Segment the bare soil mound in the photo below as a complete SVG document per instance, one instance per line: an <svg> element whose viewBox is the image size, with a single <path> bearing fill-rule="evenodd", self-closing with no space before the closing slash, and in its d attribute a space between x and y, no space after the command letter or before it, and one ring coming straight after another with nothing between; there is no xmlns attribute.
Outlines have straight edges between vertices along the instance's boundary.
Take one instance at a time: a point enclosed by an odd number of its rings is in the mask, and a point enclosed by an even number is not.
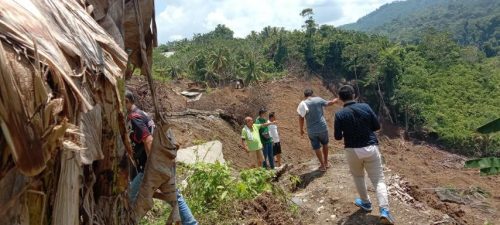
<svg viewBox="0 0 500 225"><path fill-rule="evenodd" d="M187 99L180 95L180 92L188 87L187 82L183 80L171 83L166 83L158 81L155 81L155 92L157 96L159 107L161 112L172 112L185 111L187 103ZM133 92L136 99L136 104L142 109L147 112L153 112L153 104L150 89L145 77L139 76L133 76L126 84L127 89Z"/></svg>
<svg viewBox="0 0 500 225"><path fill-rule="evenodd" d="M289 207L281 201L277 200L275 196L270 193L264 193L253 200L245 202L243 201L241 215L247 223L244 224L255 225L262 225L266 224L275 225L304 224L301 222L290 213Z"/></svg>

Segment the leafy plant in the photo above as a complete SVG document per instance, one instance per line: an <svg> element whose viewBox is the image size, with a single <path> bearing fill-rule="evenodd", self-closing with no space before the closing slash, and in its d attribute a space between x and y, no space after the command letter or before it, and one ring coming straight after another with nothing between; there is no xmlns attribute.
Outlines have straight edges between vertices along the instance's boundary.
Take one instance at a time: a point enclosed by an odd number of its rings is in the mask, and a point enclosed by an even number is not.
<svg viewBox="0 0 500 225"><path fill-rule="evenodd" d="M274 175L273 171L262 169L241 170L237 178L227 164L217 163L211 164L199 162L192 165L187 165L185 170L189 175L187 179L187 184L182 191L195 217L203 224L203 222L208 223L225 219L229 219L239 201L252 199L264 192L271 192L280 194L284 191L273 185L271 181Z"/></svg>
<svg viewBox="0 0 500 225"><path fill-rule="evenodd" d="M220 163L211 164L203 163L196 163L190 167L192 174L187 180L188 184L186 188L183 192L189 199L191 203L191 210L196 214L200 214L217 208L228 200L227 195L229 191L230 191L235 179L232 177L228 166Z"/></svg>
<svg viewBox="0 0 500 225"><path fill-rule="evenodd" d="M272 188L271 180L274 175L273 171L266 170L262 168L254 169L246 170L240 172L240 179L236 184L238 188L236 194L239 198L246 199L255 197L259 194L266 191L270 191Z"/></svg>
<svg viewBox="0 0 500 225"><path fill-rule="evenodd" d="M500 174L500 158L496 157L486 157L488 158L483 158L465 161L465 167L468 168L479 168L480 170L481 175L493 175ZM492 121L478 128L477 131L486 135L500 131L500 118L497 119Z"/></svg>
<svg viewBox="0 0 500 225"><path fill-rule="evenodd" d="M500 158L494 157L486 157L488 158L483 158L471 160L466 161L465 166L467 168L479 168L480 170L481 175L493 175L500 174Z"/></svg>
<svg viewBox="0 0 500 225"><path fill-rule="evenodd" d="M500 118L497 118L497 119L490 122L478 128L477 129L478 132L484 134L488 134L500 131Z"/></svg>
<svg viewBox="0 0 500 225"><path fill-rule="evenodd" d="M165 220L166 221L170 211L168 204L161 200L155 199L153 199L153 208L149 211L147 213L145 217L141 219L142 220L138 223L141 225L161 225L165 224Z"/></svg>
<svg viewBox="0 0 500 225"><path fill-rule="evenodd" d="M300 177L296 175L292 175L289 177L292 187L293 190L297 189L300 184L302 181Z"/></svg>

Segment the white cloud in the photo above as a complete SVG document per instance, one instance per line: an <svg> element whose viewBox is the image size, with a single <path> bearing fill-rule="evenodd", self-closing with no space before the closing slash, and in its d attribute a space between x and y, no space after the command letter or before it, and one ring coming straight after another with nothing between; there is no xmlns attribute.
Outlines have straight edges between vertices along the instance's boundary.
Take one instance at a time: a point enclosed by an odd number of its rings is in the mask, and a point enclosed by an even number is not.
<svg viewBox="0 0 500 225"><path fill-rule="evenodd" d="M171 40L179 40L185 38L183 35L175 34L173 35L168 36L168 39Z"/></svg>
<svg viewBox="0 0 500 225"><path fill-rule="evenodd" d="M383 5L392 2L396 0L338 0L338 2L342 2L342 7L343 15L340 19L333 21L329 21L329 23L337 26L349 23L355 22L360 18L368 14Z"/></svg>
<svg viewBox="0 0 500 225"><path fill-rule="evenodd" d="M288 29L300 29L304 19L298 14L305 8L313 8L316 21L321 24L331 24L336 26L348 23L353 22L384 4L395 0L276 0L272 1L266 0L210 0L206 1L200 0L157 0L157 22L159 39L161 43L171 40L175 40L183 38L189 38L195 33L204 33L214 29L217 24L224 24L234 31L236 37L244 37L253 30L260 31L264 27L269 25L271 26L284 27Z"/></svg>

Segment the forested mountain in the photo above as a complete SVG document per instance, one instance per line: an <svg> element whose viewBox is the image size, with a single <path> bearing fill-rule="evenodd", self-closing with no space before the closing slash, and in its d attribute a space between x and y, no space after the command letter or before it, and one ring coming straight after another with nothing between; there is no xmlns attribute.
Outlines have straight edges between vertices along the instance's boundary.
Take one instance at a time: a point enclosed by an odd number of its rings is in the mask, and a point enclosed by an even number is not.
<svg viewBox="0 0 500 225"><path fill-rule="evenodd" d="M410 17L413 13L431 8L435 5L442 5L446 4L449 0L411 0L407 1L397 1L390 3L385 4L376 10L361 18L357 22L341 26L340 28L359 31L373 31L377 28L385 24L397 19L404 19Z"/></svg>
<svg viewBox="0 0 500 225"><path fill-rule="evenodd" d="M415 42L420 41L426 32L430 30L435 30L441 32L449 32L458 43L462 45L473 45L478 47L489 57L500 54L500 1L496 0L410 0L406 1L399 1L384 5L377 10L360 19L355 23L342 26L341 28L352 30L370 32L385 35L394 40L405 42Z"/></svg>

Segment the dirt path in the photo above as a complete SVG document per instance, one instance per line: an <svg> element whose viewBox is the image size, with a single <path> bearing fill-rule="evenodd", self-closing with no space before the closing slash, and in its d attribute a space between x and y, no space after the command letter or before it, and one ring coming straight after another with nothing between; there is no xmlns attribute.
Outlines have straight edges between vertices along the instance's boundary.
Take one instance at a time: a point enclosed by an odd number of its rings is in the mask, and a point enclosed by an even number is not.
<svg viewBox="0 0 500 225"><path fill-rule="evenodd" d="M297 191L293 193L292 200L304 209L308 218L304 218L304 224L378 224L378 210L376 196L371 185L368 185L370 196L373 202L374 210L372 213L365 213L352 203L357 194L354 184L348 170L347 164L343 153L336 153L329 158L333 166L325 174L317 171L318 162L315 160L300 165L293 169L290 173L300 177L302 181ZM418 209L414 207L415 204L404 202L396 197L395 192L392 192L390 199L391 211L397 219L398 224L430 224L443 218L443 214L435 210L426 208ZM386 172L386 178L394 176L392 172Z"/></svg>
<svg viewBox="0 0 500 225"><path fill-rule="evenodd" d="M488 222L492 224L498 224L500 216L498 212L499 197L494 185L498 183L498 177L480 177L475 172L467 171L461 171L455 168L441 171L425 177L416 177L415 174L421 173L421 169L416 169L402 173L401 167L411 168L412 164L393 164L391 157L383 157L386 159L385 174L390 196L390 206L398 224L475 224L482 225ZM365 213L352 203L357 194L354 184L348 170L347 164L343 153L338 151L329 158L334 166L325 173L321 173L316 170L318 162L314 159L306 163L300 164L291 169L287 175L281 178L281 182L293 185L290 181L299 177L301 180L296 191L292 195L292 200L304 210L302 220L306 224L378 224L378 210L376 196L372 186L367 177L367 185L375 210L371 213ZM460 186L465 189L480 188L491 194L488 198L481 198L473 203L465 204L440 201L435 192L436 188L443 188L451 190L461 190ZM448 153L438 153L442 161L459 157ZM385 156L391 151L384 151ZM482 183L476 182L479 180L486 181ZM430 178L434 182L427 182ZM444 176L440 173L448 175Z"/></svg>

